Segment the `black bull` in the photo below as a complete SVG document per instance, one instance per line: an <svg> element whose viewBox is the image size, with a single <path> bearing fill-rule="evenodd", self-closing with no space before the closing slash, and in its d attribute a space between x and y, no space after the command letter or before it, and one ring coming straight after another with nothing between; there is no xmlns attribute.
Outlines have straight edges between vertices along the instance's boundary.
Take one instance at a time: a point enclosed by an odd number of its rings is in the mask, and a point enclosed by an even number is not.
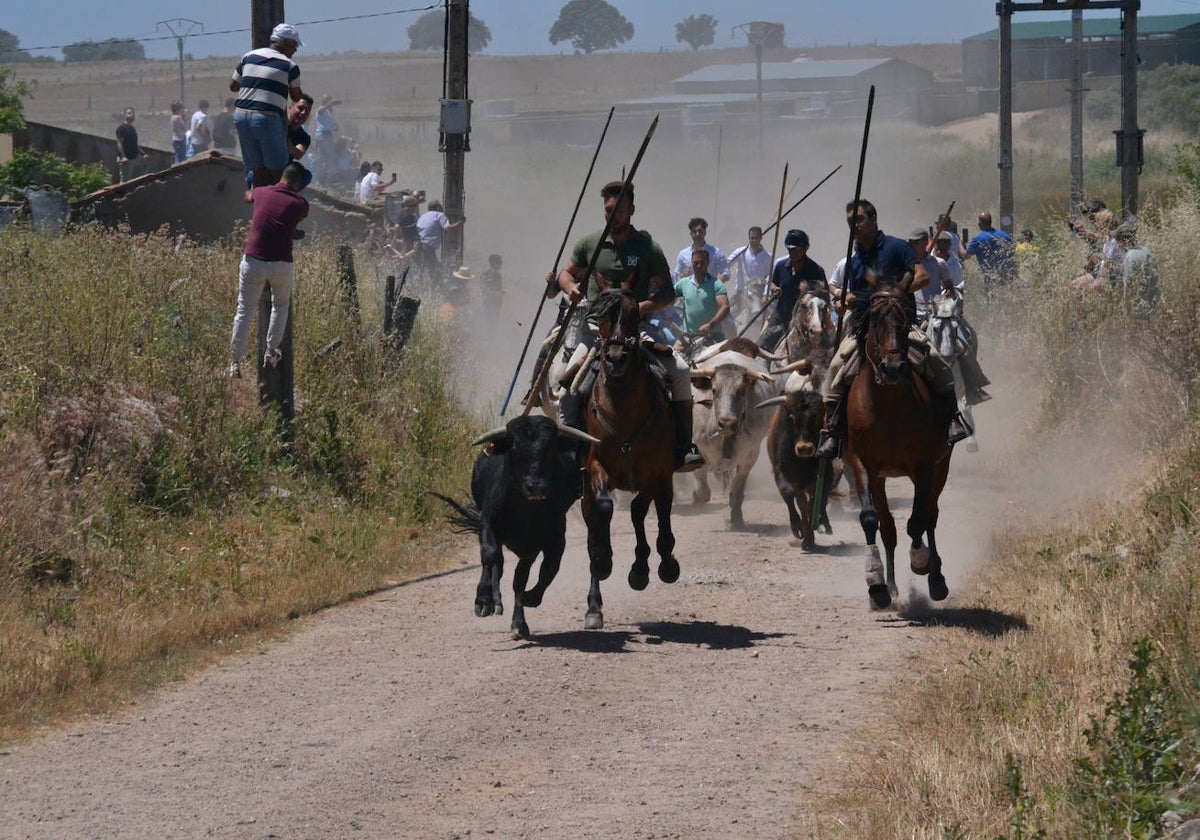
<svg viewBox="0 0 1200 840"><path fill-rule="evenodd" d="M519 558L513 579L514 599L511 630L515 639L530 636L523 608L539 606L546 590L556 576L565 546L566 514L580 493L580 475L575 453L576 442L599 443L596 439L575 429L560 426L545 416L520 416L474 440L474 445L488 444L476 459L471 480L472 505L462 505L447 497L434 493L458 512L453 521L461 531L478 534L482 569L475 600L476 616L503 614L500 584L503 572L503 547ZM539 553L543 556L536 586L526 591L530 570Z"/></svg>
<svg viewBox="0 0 1200 840"><path fill-rule="evenodd" d="M824 419L824 408L820 397L814 392L805 390L792 392L761 402L758 407L778 406L776 414L772 417L767 435L767 446L777 488L788 510L791 530L804 549L815 548L814 527L810 513L812 509L819 468L825 468L825 487L832 487L833 470L831 461L814 458L817 439ZM829 524L823 499L820 525L827 529Z"/></svg>

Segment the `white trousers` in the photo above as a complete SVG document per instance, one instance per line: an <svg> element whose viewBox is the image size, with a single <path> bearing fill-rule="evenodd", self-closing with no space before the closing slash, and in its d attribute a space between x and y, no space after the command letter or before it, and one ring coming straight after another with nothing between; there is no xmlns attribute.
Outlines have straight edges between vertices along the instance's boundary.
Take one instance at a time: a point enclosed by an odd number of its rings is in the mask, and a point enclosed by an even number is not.
<svg viewBox="0 0 1200 840"><path fill-rule="evenodd" d="M246 351L249 336L250 324L255 315L265 287L269 285L272 296L271 314L267 332L267 352L274 352L282 341L287 322L290 298L294 282L294 263L284 261L264 261L244 254L240 263L238 300L231 338L231 360L237 362L242 359Z"/></svg>

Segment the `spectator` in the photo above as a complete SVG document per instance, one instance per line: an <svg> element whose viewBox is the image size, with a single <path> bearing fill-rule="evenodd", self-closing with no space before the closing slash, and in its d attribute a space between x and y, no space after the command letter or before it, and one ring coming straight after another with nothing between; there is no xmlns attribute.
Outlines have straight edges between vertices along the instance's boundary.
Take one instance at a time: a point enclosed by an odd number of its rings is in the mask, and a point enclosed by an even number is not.
<svg viewBox="0 0 1200 840"><path fill-rule="evenodd" d="M1118 227L1113 233L1123 251L1120 275L1120 292L1127 311L1135 318L1145 320L1153 315L1161 296L1157 274L1150 249L1137 243L1137 229L1133 223L1127 223Z"/></svg>
<svg viewBox="0 0 1200 840"><path fill-rule="evenodd" d="M382 176L384 165L379 161L374 161L365 175L361 179L358 192L358 203L364 205L371 203L374 199L381 198L389 187L397 183L397 174L392 172L390 181L384 182Z"/></svg>
<svg viewBox="0 0 1200 840"><path fill-rule="evenodd" d="M236 67L229 85L230 91L238 94L235 104L234 123L237 131L245 167L255 186L266 186L276 182L289 159L286 145L285 128L288 99L298 100L303 93L300 84L300 69L291 57L302 44L298 31L291 24L281 23L272 30L270 46L247 52ZM246 199L252 199L248 191Z"/></svg>
<svg viewBox="0 0 1200 840"><path fill-rule="evenodd" d="M208 150L212 142L211 129L207 114L210 104L207 99L200 99L197 110L191 116L188 136L188 145L187 155L190 159L200 152Z"/></svg>
<svg viewBox="0 0 1200 840"><path fill-rule="evenodd" d="M427 211L419 216L417 223L417 229L419 240L418 263L425 271L429 279L436 284L442 281L442 271L439 259L439 253L445 232L461 229L465 222L465 217L452 223L443 211L443 206L437 199L429 202Z"/></svg>
<svg viewBox="0 0 1200 840"><path fill-rule="evenodd" d="M315 150L317 161L317 181L326 181L332 178L336 171L336 144L338 129L333 109L341 102L334 99L328 93L321 98L321 102L316 111Z"/></svg>
<svg viewBox="0 0 1200 840"><path fill-rule="evenodd" d="M237 154L237 141L233 121L233 113L236 99L230 97L225 99L222 110L212 116L212 146L224 155L231 156Z"/></svg>
<svg viewBox="0 0 1200 840"><path fill-rule="evenodd" d="M231 337L230 377L241 377L240 362L247 348L251 320L257 311L259 301L266 286L270 286L272 297L271 315L267 331L264 367L276 367L283 356L280 349L288 318L288 308L294 280L293 245L297 226L308 214L309 204L300 194L312 177L300 163L292 161L285 166L279 184L255 188L253 216L240 266L238 301Z"/></svg>
<svg viewBox="0 0 1200 840"><path fill-rule="evenodd" d="M135 112L133 108L129 107L124 110L122 122L116 128L118 182L124 182L141 173L143 168L139 162L144 156L144 152L139 145L137 132L133 125L135 118Z"/></svg>
<svg viewBox="0 0 1200 840"><path fill-rule="evenodd" d="M306 154L311 143L311 137L304 127L310 116L313 99L309 94L305 93L288 107L288 130L287 140L289 157L293 160L300 160Z"/></svg>
<svg viewBox="0 0 1200 840"><path fill-rule="evenodd" d="M994 288L1009 284L1015 278L1015 266L1013 258L1013 244L1010 236L1003 230L993 229L991 212L983 211L978 216L979 233L971 239L966 249L967 258L974 257L979 263L983 281L983 292L985 297L989 297Z"/></svg>
<svg viewBox="0 0 1200 840"><path fill-rule="evenodd" d="M170 127L172 137L173 163L177 164L183 162L187 157L187 139L188 125L183 115L183 103L176 101L170 105L171 112Z"/></svg>
<svg viewBox="0 0 1200 840"><path fill-rule="evenodd" d="M489 267L481 276L480 280L482 301L485 313L494 316L498 316L503 300L503 291L501 270L502 266L502 257L498 254L490 254L488 258Z"/></svg>
<svg viewBox="0 0 1200 840"><path fill-rule="evenodd" d="M717 279L724 283L729 280L729 270L725 255L719 248L706 242L707 222L704 218L696 217L689 220L688 227L692 243L678 252L675 268L672 274L672 283L683 277L690 276L692 271L691 255L695 248L703 248L710 254L709 269Z"/></svg>

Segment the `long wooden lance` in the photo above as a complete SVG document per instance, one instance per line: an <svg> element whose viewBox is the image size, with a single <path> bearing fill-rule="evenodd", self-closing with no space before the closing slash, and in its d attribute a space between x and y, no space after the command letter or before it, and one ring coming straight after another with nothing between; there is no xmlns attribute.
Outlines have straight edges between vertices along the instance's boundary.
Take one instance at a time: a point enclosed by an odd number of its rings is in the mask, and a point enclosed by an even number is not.
<svg viewBox="0 0 1200 840"><path fill-rule="evenodd" d="M771 225L776 229L771 253L772 273L773 275L775 255L778 246L779 232L778 223L781 217L787 186L789 162L785 162L775 223ZM743 327L737 334L738 338L742 337L766 310L773 301L768 300L767 304L762 307ZM767 284L771 282L769 276Z"/></svg>
<svg viewBox="0 0 1200 840"><path fill-rule="evenodd" d="M612 212L607 214L605 225L590 258L580 284L580 301L586 300L588 286L616 214L619 210L633 181L648 146L656 130L660 116L656 114L628 171L628 175L623 177L622 188L614 203ZM568 331L567 327L578 308L579 301L571 303L564 316L564 328L559 331L550 348L536 372L531 390L534 395L539 392ZM527 416L533 409L532 400L524 408L523 415Z"/></svg>
<svg viewBox="0 0 1200 840"><path fill-rule="evenodd" d="M780 217L763 231L764 235L779 225L783 218L785 218L827 181L843 167L841 163L829 173L803 196L786 210L782 213Z"/></svg>
<svg viewBox="0 0 1200 840"><path fill-rule="evenodd" d="M788 208L784 215L785 216L804 203L804 199L807 198L817 191L817 188L833 177L836 172L841 168L840 162L830 173L823 178L813 187L800 198L797 203ZM762 313L767 311L776 302L772 299L767 301L750 319L738 334L738 338L742 337L752 324L762 317ZM771 228L776 228L775 237L775 245L779 246L779 223L782 219L782 216L774 221L768 230ZM775 271L774 261L775 253L772 251L772 271ZM767 233L765 229L763 233Z"/></svg>
<svg viewBox="0 0 1200 840"><path fill-rule="evenodd" d="M933 253L936 242L941 233L947 230L956 201L951 201L947 211L942 215L941 219L935 227L932 237L928 240L926 254Z"/></svg>
<svg viewBox="0 0 1200 840"><path fill-rule="evenodd" d="M559 265L580 207L587 190L599 153L602 147L616 107L612 105L594 152L578 198L553 265L550 283L556 283ZM548 287L545 294L541 295L538 307L521 351L515 370L500 411L502 417L506 412L529 347L546 301L552 296Z"/></svg>
<svg viewBox="0 0 1200 840"><path fill-rule="evenodd" d="M845 307L848 289L851 279L851 261L855 236L855 221L861 194L873 107L875 96L875 85L870 87L861 147L859 165L852 209L850 213L848 239L840 293L840 316L837 324L834 347L840 348L843 330L846 319ZM811 522L819 522L823 506L824 480L828 464L826 459L820 459L818 463L816 488L814 493Z"/></svg>

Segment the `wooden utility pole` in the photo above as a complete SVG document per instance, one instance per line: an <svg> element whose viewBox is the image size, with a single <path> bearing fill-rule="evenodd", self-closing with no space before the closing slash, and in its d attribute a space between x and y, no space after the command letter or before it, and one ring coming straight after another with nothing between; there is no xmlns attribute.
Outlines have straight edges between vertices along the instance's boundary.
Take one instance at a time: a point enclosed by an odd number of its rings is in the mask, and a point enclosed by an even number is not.
<svg viewBox="0 0 1200 840"><path fill-rule="evenodd" d="M284 424L284 436L288 436L290 432L290 422L294 417L294 368L292 307L289 301L289 315L281 345L282 359L275 367L268 367L262 363L266 348L266 338L271 312L272 296L268 287L260 300L257 316L256 364L260 404L277 406ZM271 30L278 24L284 22L284 0L252 0L251 11L252 50L269 46Z"/></svg>
<svg viewBox="0 0 1200 840"><path fill-rule="evenodd" d="M1010 235L1013 229L1014 197L1012 125L1012 62L1011 47L1012 3L1007 0L1003 0L996 5L999 18L999 157L998 166L1000 171L999 226Z"/></svg>
<svg viewBox="0 0 1200 840"><path fill-rule="evenodd" d="M446 38L445 73L440 125L440 150L444 152L444 176L443 201L446 214L453 223L463 217L465 208L464 184L465 176L465 153L470 150L469 140L470 126L470 101L468 97L468 47L469 0L446 0ZM463 228L445 233L442 257L443 264L455 268L462 264L464 245Z"/></svg>
<svg viewBox="0 0 1200 840"><path fill-rule="evenodd" d="M1122 172L1122 209L1126 217L1136 216L1138 206L1138 179L1143 162L1143 132L1137 125L1137 14L1141 0L1047 0L1043 2L1015 2L1011 0L999 0L995 6L999 20L1000 120L1000 197L1001 223L1005 230L1010 231L1013 202L1011 116L1012 96L1011 18L1014 12L1072 10L1073 38L1081 39L1083 10L1120 9L1122 17L1122 107L1121 128L1114 132L1116 139L1116 161ZM1082 194L1082 149L1080 140L1078 181L1075 176L1075 89L1082 96L1081 82L1074 87L1072 105L1072 199L1074 203L1076 185ZM1082 132L1080 115L1079 137Z"/></svg>
<svg viewBox="0 0 1200 840"><path fill-rule="evenodd" d="M1082 102L1083 98L1082 77L1082 53L1083 49L1082 32L1082 9L1076 8L1071 12L1072 28L1072 80L1070 109L1071 113L1070 134L1071 177L1068 216L1072 220L1076 218L1083 200L1083 153L1082 130Z"/></svg>
<svg viewBox="0 0 1200 840"><path fill-rule="evenodd" d="M1122 170L1122 207L1126 219L1136 217L1138 210L1139 174L1143 163L1142 146L1143 131L1138 128L1137 115L1137 10L1139 3L1135 0L1131 0L1122 6L1122 119L1121 130L1117 134L1117 162Z"/></svg>

